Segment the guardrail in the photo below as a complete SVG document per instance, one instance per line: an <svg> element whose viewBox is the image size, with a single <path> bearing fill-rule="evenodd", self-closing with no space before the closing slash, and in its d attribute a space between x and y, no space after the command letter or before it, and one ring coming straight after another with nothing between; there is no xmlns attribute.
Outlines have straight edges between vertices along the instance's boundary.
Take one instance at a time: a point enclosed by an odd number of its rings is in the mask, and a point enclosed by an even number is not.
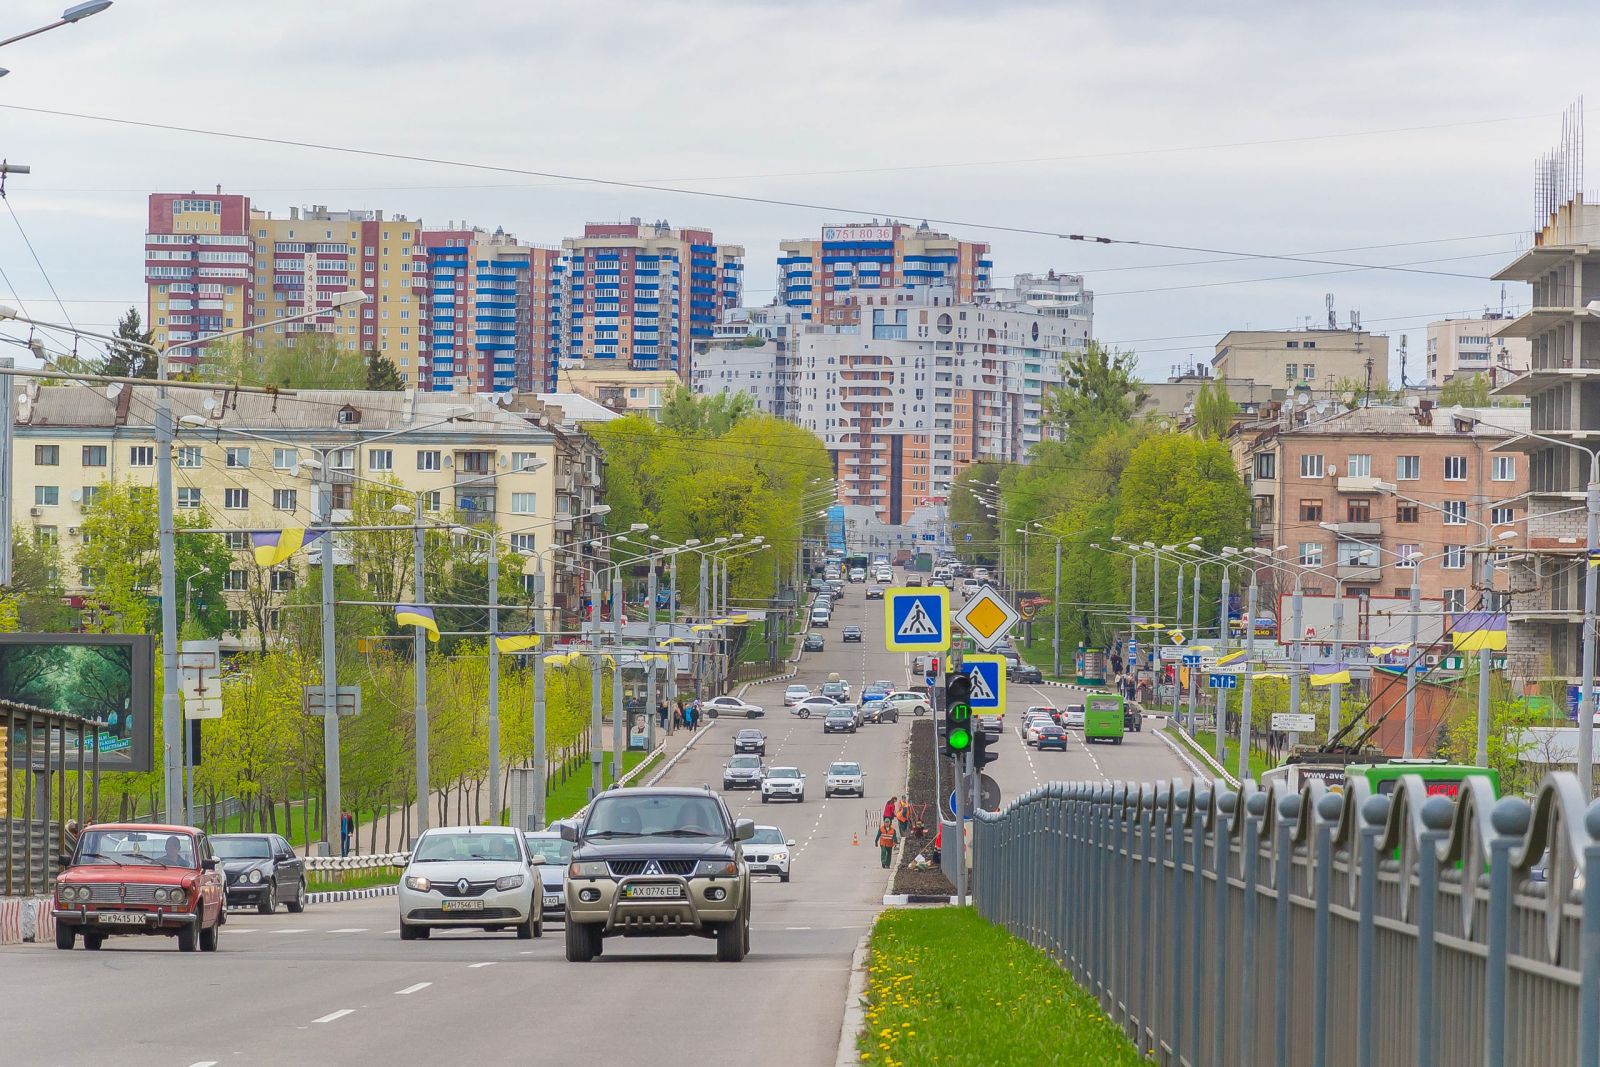
<svg viewBox="0 0 1600 1067"><path fill-rule="evenodd" d="M1533 801L1495 798L1484 778L1467 778L1458 801L1429 794L1420 776L1404 776L1393 795L1376 795L1359 779L1341 795L1314 781L1301 793L1214 781L1054 783L1017 798L998 815L979 811L974 831L974 892L979 913L1053 955L1133 1038L1161 1062L1195 1064L1530 1065L1600 1063L1600 896L1583 890L1600 879L1600 801L1587 806L1575 775L1548 775Z"/></svg>
<svg viewBox="0 0 1600 1067"><path fill-rule="evenodd" d="M305 869L309 872L336 874L340 872L365 870L377 868L390 868L396 861L410 858L410 852L395 852L395 853L340 856L307 856L304 861Z"/></svg>

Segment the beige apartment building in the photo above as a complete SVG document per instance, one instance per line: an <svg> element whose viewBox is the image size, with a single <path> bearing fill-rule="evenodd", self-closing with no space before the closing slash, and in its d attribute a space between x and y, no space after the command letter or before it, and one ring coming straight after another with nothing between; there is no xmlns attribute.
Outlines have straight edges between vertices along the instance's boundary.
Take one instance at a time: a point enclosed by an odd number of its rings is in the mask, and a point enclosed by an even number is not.
<svg viewBox="0 0 1600 1067"><path fill-rule="evenodd" d="M1389 382L1389 350L1387 337L1349 328L1264 331L1232 330L1217 342L1212 364L1214 378L1250 380L1260 385L1291 390L1301 385L1317 393L1331 392L1337 382L1344 380L1380 388Z"/></svg>
<svg viewBox="0 0 1600 1067"><path fill-rule="evenodd" d="M306 565L305 552L264 573L254 565L250 532L312 527L322 521L317 469L306 462L328 451L334 523L349 521L355 487L366 482L394 483L405 493L421 493L424 512L446 526L463 513L475 521L492 520L516 552L529 555L551 589L551 549L588 534L576 517L594 505L600 473L596 454L563 458L561 437L576 433L536 408L518 415L485 398L405 392L303 390L290 397L174 388L171 402L180 427L175 452L175 504L179 515L204 510L213 526L225 529L237 563L225 581L240 646L255 643L250 597L274 599L294 587ZM64 550L68 595L82 594L87 582L72 559L81 542L82 515L108 483L157 484L154 387L125 387L112 399L99 386L44 387L17 379L11 521L26 534L58 542Z"/></svg>
<svg viewBox="0 0 1600 1067"><path fill-rule="evenodd" d="M1437 388L1457 376L1486 375L1492 387L1508 383L1514 376L1528 372L1532 345L1527 337L1497 336L1497 330L1509 324L1510 316L1492 313L1479 317L1436 321L1428 325L1426 348L1427 383Z"/></svg>
<svg viewBox="0 0 1600 1067"><path fill-rule="evenodd" d="M557 391L578 394L615 412L625 415L640 414L658 421L666 403L684 383L675 372L667 370L632 370L622 365L612 367L588 363L579 367L563 366L557 372Z"/></svg>
<svg viewBox="0 0 1600 1067"><path fill-rule="evenodd" d="M1525 545L1529 475L1525 456L1493 451L1515 435L1460 419L1422 400L1413 405L1345 409L1335 404L1320 413L1315 405L1291 405L1261 421L1239 427L1234 452L1253 501L1253 537L1260 548L1288 547L1280 556L1321 570L1302 579L1304 592L1331 595L1340 581L1347 596L1407 597L1415 565L1422 597L1442 601L1446 612L1472 609L1482 582L1476 549L1491 540L1501 558ZM1481 415L1513 431L1528 426L1526 409L1483 409ZM1490 605L1504 611L1504 595L1490 589Z"/></svg>

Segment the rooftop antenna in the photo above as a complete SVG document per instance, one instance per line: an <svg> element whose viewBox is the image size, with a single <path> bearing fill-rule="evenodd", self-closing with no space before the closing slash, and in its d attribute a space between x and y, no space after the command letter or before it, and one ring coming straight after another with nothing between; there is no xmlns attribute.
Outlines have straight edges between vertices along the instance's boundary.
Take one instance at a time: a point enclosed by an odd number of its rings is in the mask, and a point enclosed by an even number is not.
<svg viewBox="0 0 1600 1067"><path fill-rule="evenodd" d="M1361 313L1359 308L1350 310L1349 317L1350 327L1353 331L1360 332L1361 328Z"/></svg>
<svg viewBox="0 0 1600 1067"><path fill-rule="evenodd" d="M1406 335L1402 335L1400 339L1399 348L1399 355L1400 375L1402 391L1409 387L1406 374L1407 354L1407 340Z"/></svg>
<svg viewBox="0 0 1600 1067"><path fill-rule="evenodd" d="M1330 292L1325 295L1328 329L1332 330L1337 328L1336 320L1335 301L1334 294Z"/></svg>

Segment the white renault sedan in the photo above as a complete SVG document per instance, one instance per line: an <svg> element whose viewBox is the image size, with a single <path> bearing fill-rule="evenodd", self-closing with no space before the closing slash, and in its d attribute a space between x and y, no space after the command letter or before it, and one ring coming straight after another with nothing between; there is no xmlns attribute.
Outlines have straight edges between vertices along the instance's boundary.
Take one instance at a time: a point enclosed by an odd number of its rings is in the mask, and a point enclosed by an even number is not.
<svg viewBox="0 0 1600 1067"><path fill-rule="evenodd" d="M536 868L543 863L542 855L530 855L522 833L511 827L476 826L429 829L419 838L408 861L396 861L404 869L397 889L401 940L427 939L434 928L474 927L489 931L513 929L522 940L543 936L541 880Z"/></svg>

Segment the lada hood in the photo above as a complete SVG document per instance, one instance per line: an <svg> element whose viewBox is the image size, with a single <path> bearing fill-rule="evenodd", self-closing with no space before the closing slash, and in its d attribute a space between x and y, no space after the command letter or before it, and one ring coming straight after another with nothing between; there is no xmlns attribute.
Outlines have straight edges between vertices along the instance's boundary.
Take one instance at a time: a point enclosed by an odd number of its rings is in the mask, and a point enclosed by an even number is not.
<svg viewBox="0 0 1600 1067"><path fill-rule="evenodd" d="M72 884L97 884L129 882L152 885L192 885L200 872L192 868L173 868L135 863L124 866L101 864L76 866L64 871L57 881Z"/></svg>

